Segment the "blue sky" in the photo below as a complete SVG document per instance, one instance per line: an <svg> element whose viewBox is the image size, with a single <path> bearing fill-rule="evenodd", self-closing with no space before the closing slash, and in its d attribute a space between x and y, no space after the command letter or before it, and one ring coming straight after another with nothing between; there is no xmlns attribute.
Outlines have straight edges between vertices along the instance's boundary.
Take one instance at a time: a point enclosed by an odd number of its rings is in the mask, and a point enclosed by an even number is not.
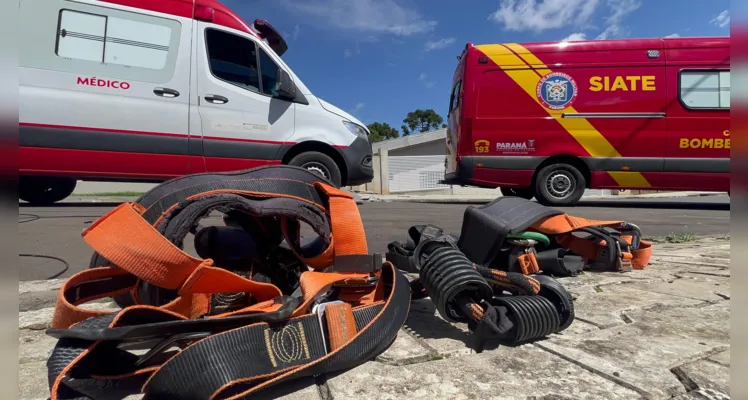
<svg viewBox="0 0 748 400"><path fill-rule="evenodd" d="M729 0L413 0L221 0L249 23L258 18L266 19L284 34L290 48L283 58L316 95L350 112L367 124L377 121L386 122L398 129L409 110L433 108L446 119L451 82L458 56L467 42L478 44L488 43L630 38L678 36L728 36L730 27Z"/></svg>

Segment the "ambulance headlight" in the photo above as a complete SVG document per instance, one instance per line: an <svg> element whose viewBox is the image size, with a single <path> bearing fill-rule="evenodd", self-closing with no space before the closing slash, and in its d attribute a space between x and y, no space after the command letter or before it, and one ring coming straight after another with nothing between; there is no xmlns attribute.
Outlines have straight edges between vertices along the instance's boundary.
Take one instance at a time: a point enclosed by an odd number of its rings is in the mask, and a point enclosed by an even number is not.
<svg viewBox="0 0 748 400"><path fill-rule="evenodd" d="M353 123L349 121L342 121L344 125L349 131L350 132L355 135L361 137L365 139L368 139L368 133L367 129L357 124Z"/></svg>

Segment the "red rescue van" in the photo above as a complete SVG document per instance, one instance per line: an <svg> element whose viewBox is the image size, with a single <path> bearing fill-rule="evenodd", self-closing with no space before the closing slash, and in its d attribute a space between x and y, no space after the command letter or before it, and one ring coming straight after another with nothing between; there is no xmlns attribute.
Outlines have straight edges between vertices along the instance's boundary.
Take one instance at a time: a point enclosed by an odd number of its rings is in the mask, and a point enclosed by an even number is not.
<svg viewBox="0 0 748 400"><path fill-rule="evenodd" d="M449 107L444 183L500 188L504 194L532 198L549 205L572 205L578 202L586 189L641 189L645 190L730 191L730 37L705 37L508 44L466 45L454 75Z"/></svg>

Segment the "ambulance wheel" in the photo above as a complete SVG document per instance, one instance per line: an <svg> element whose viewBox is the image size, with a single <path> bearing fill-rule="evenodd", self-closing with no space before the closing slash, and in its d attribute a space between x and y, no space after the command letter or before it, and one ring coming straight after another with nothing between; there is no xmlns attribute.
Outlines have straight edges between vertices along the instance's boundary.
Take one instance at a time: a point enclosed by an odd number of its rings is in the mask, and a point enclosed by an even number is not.
<svg viewBox="0 0 748 400"><path fill-rule="evenodd" d="M336 187L340 187L342 182L341 172L334 160L325 154L313 151L310 151L299 154L289 161L289 165L301 167L317 174L332 182Z"/></svg>
<svg viewBox="0 0 748 400"><path fill-rule="evenodd" d="M532 199L535 195L534 191L532 187L522 188L502 187L500 190L503 196L510 196L523 198L528 200Z"/></svg>
<svg viewBox="0 0 748 400"><path fill-rule="evenodd" d="M571 206L576 205L583 195L586 187L586 181L583 175L578 169L571 165L567 164L553 164L544 167L539 171L535 179L536 199L541 204L549 206Z"/></svg>
<svg viewBox="0 0 748 400"><path fill-rule="evenodd" d="M72 194L76 186L76 180L67 178L31 176L25 176L19 178L19 198L33 205L50 205L66 198Z"/></svg>

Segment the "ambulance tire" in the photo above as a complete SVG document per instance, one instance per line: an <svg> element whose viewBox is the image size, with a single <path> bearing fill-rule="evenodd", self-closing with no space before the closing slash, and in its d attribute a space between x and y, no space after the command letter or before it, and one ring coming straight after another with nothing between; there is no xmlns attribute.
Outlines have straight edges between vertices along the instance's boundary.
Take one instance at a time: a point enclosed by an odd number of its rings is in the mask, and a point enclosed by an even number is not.
<svg viewBox="0 0 748 400"><path fill-rule="evenodd" d="M69 178L53 177L29 176L24 176L19 179L19 199L27 202L33 205L50 205L66 198L72 194L78 181Z"/></svg>
<svg viewBox="0 0 748 400"><path fill-rule="evenodd" d="M553 164L543 167L538 173L535 180L535 197L539 203L548 206L573 206L577 204L583 195L586 188L586 181L584 175L574 166L567 164L560 163L558 164Z"/></svg>
<svg viewBox="0 0 748 400"><path fill-rule="evenodd" d="M500 190L503 196L509 196L518 197L530 200L535 196L534 188L530 187L524 188L517 188L502 187Z"/></svg>
<svg viewBox="0 0 748 400"><path fill-rule="evenodd" d="M342 175L340 169L333 159L327 155L320 152L308 151L295 156L289 163L289 165L301 167L322 176L333 183L336 187L340 187L342 183Z"/></svg>

